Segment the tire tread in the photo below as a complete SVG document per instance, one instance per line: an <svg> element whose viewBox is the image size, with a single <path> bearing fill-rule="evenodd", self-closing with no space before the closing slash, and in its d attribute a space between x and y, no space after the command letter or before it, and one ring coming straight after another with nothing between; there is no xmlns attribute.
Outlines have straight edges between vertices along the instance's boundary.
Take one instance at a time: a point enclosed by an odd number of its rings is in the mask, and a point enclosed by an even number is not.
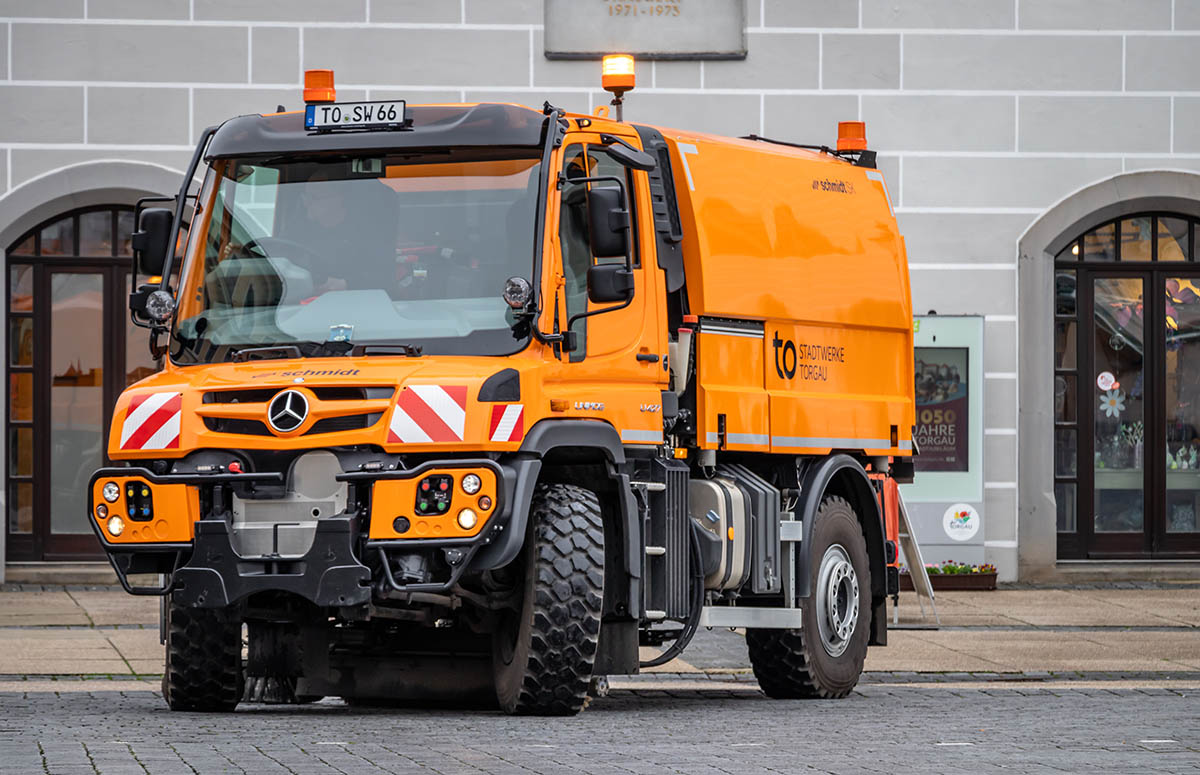
<svg viewBox="0 0 1200 775"><path fill-rule="evenodd" d="M510 713L520 715L564 716L577 714L586 706L597 648L603 600L604 562L604 533L599 502L594 492L569 484L539 484L535 493L530 517L536 520L532 531L534 571L531 645L515 701L503 708Z"/></svg>
<svg viewBox="0 0 1200 775"><path fill-rule="evenodd" d="M236 613L225 609L189 609L169 602L168 627L163 685L163 695L171 709L177 711L222 712L233 711L243 695L241 623Z"/></svg>
<svg viewBox="0 0 1200 775"><path fill-rule="evenodd" d="M845 697L853 690L854 685L834 688L824 684L814 666L814 649L822 649L818 634L814 632L808 638L803 630L759 629L747 629L746 637L749 655L754 674L764 694L775 699L836 699ZM818 520L827 511L844 508L854 513L848 501L838 496L825 496L817 513ZM859 627L869 627L870 606L861 603Z"/></svg>

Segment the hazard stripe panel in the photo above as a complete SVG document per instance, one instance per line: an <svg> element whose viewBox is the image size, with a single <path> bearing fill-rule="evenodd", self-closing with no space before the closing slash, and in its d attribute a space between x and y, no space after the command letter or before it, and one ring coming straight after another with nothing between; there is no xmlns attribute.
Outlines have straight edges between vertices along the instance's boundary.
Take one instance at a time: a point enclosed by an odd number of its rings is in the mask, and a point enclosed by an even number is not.
<svg viewBox="0 0 1200 775"><path fill-rule="evenodd" d="M175 449L179 447L182 409L182 398L180 392L160 392L139 395L132 398L122 425L120 444L121 450L150 450Z"/></svg>
<svg viewBox="0 0 1200 775"><path fill-rule="evenodd" d="M388 443L419 443L460 441L464 439L467 386L413 385L405 388L397 400L389 426Z"/></svg>
<svg viewBox="0 0 1200 775"><path fill-rule="evenodd" d="M519 404L493 405L490 422L489 437L492 442L508 442L518 440L523 436L523 405Z"/></svg>

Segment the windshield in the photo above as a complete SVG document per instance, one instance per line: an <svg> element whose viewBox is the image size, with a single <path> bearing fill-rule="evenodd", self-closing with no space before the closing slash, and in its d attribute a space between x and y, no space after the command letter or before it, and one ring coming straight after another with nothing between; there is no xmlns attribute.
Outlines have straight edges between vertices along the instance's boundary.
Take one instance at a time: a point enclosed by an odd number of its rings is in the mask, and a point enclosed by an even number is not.
<svg viewBox="0 0 1200 775"><path fill-rule="evenodd" d="M522 348L526 340L513 334L511 310L501 297L507 277L531 277L539 159L536 150L487 149L410 153L388 156L218 161L213 167L214 187L202 237L186 268L172 340L172 358L182 364L231 360L240 349L279 347L305 355L343 354L352 345L402 345L418 347L426 354L506 355Z"/></svg>

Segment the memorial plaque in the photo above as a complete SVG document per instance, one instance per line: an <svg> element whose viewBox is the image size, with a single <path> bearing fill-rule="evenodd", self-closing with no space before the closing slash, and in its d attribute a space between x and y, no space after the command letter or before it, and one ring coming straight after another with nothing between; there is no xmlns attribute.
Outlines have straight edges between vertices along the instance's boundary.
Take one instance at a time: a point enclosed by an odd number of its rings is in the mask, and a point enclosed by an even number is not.
<svg viewBox="0 0 1200 775"><path fill-rule="evenodd" d="M552 59L578 59L597 58L610 53L627 53L643 59L743 59L746 55L744 0L544 0L545 57Z"/></svg>

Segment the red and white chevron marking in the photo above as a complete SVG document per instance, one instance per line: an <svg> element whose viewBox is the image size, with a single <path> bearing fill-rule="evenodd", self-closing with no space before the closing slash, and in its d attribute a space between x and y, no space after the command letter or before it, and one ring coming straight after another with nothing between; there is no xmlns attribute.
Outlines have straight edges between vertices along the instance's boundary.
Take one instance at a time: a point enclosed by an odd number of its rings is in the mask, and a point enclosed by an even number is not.
<svg viewBox="0 0 1200 775"><path fill-rule="evenodd" d="M161 392L139 395L132 398L122 426L120 444L121 450L145 450L174 449L179 447L182 399L180 392Z"/></svg>
<svg viewBox="0 0 1200 775"><path fill-rule="evenodd" d="M463 441L464 435L467 386L410 385L400 393L389 426L388 443L418 443Z"/></svg>
<svg viewBox="0 0 1200 775"><path fill-rule="evenodd" d="M523 433L523 405L519 404L493 405L490 422L489 437L492 442L508 442L520 439Z"/></svg>

